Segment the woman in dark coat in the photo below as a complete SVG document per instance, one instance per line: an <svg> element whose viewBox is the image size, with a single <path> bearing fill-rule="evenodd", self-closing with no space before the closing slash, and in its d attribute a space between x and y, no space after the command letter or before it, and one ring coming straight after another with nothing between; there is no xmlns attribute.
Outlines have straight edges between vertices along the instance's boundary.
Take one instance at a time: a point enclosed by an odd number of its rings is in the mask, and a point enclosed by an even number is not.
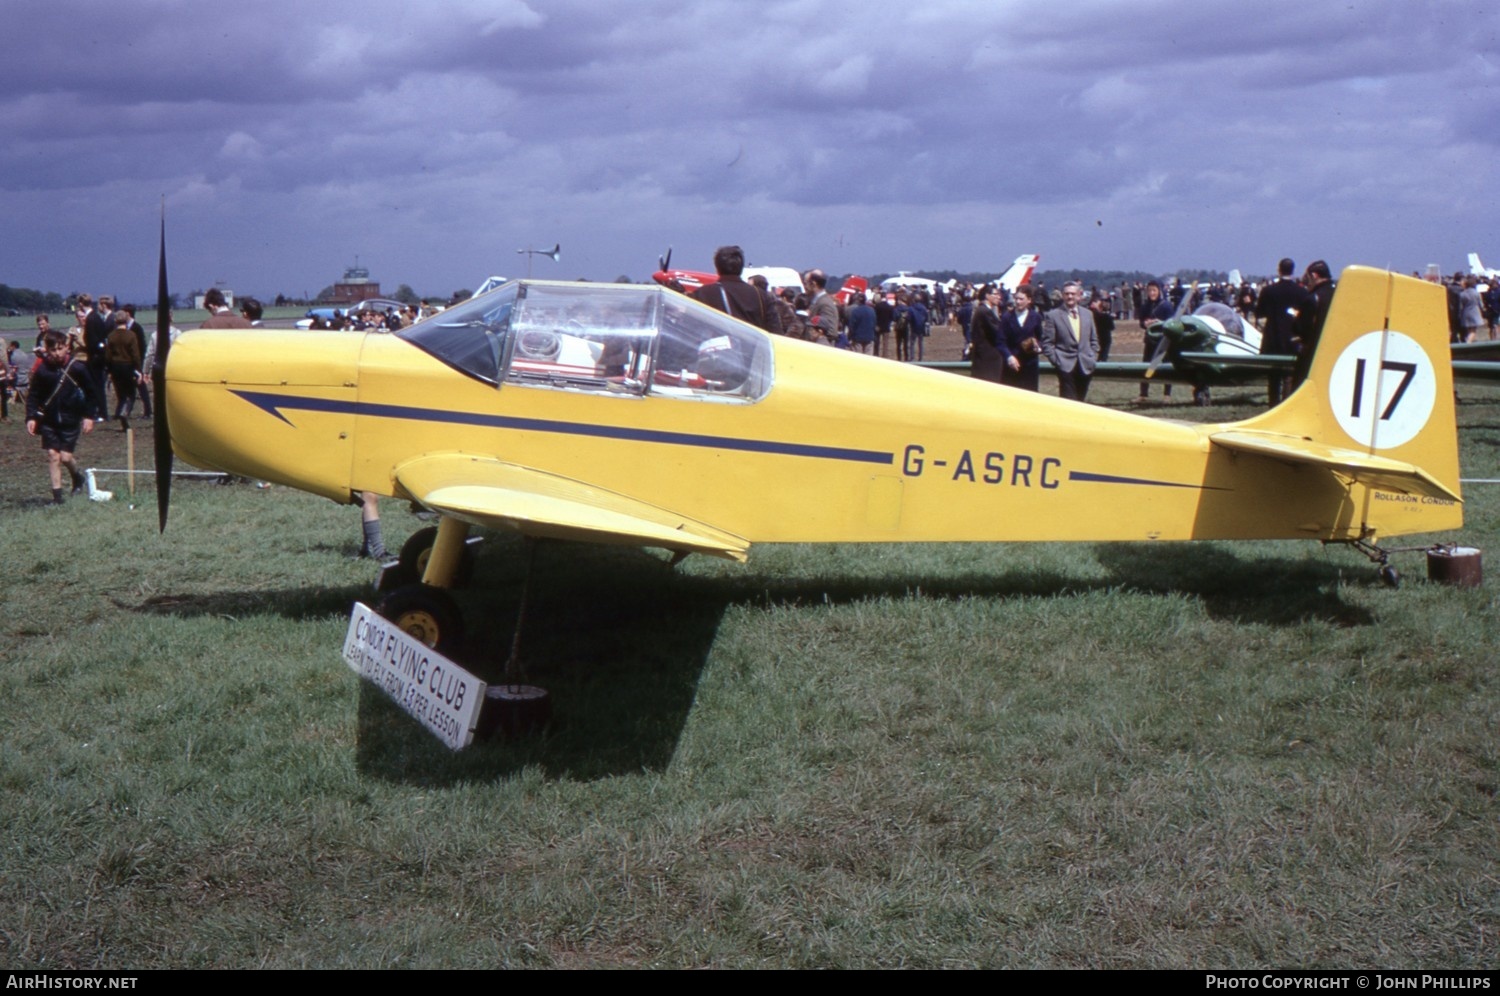
<svg viewBox="0 0 1500 996"><path fill-rule="evenodd" d="M1033 298L1031 285L1021 285L1013 294L1015 309L1003 315L1000 322L1000 349L1003 360L1001 383L1035 392L1039 390L1039 364L1042 317L1040 311L1032 307Z"/></svg>
<svg viewBox="0 0 1500 996"><path fill-rule="evenodd" d="M1001 349L1001 317L999 309L999 287L982 287L978 296L979 300L973 311L971 321L971 374L973 378L998 383L1003 381L1004 359Z"/></svg>

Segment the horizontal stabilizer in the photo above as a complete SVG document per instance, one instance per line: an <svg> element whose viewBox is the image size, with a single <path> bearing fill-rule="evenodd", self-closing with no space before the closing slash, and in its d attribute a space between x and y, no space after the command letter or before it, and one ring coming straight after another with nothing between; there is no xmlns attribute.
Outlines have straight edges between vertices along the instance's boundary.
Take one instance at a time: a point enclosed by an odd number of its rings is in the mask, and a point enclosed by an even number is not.
<svg viewBox="0 0 1500 996"><path fill-rule="evenodd" d="M1185 352L1180 354L1180 359L1193 363L1208 365L1223 365L1245 370L1292 370L1296 362L1296 356L1281 354L1225 354L1205 352Z"/></svg>
<svg viewBox="0 0 1500 996"><path fill-rule="evenodd" d="M1455 360L1452 365L1454 377L1459 380L1472 381L1493 381L1500 380L1500 362L1489 360Z"/></svg>
<svg viewBox="0 0 1500 996"><path fill-rule="evenodd" d="M675 551L703 553L744 562L750 544L742 538L650 504L557 475L470 454L448 453L422 456L395 469L399 487L415 501L434 510L486 527L512 529L526 535L588 542L661 547Z"/></svg>
<svg viewBox="0 0 1500 996"><path fill-rule="evenodd" d="M1318 466L1341 473L1366 486L1384 491L1444 499L1461 503L1463 499L1431 475L1412 464L1318 443L1302 438L1251 430L1224 430L1209 435L1211 443L1233 451L1251 453L1288 462Z"/></svg>
<svg viewBox="0 0 1500 996"><path fill-rule="evenodd" d="M1500 360L1500 341L1491 340L1466 343L1452 343L1450 348L1454 360Z"/></svg>

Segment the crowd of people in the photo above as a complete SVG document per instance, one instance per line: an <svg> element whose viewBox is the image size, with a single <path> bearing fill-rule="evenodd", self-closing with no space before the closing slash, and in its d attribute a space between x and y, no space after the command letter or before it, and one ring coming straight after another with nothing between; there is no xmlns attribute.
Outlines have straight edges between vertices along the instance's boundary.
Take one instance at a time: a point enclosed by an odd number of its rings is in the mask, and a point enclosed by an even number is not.
<svg viewBox="0 0 1500 996"><path fill-rule="evenodd" d="M388 306L382 310L371 307L356 307L345 310L335 309L327 318L320 314L313 315L309 328L313 330L396 331L436 313L438 309L424 303L422 305L408 304L399 309Z"/></svg>
<svg viewBox="0 0 1500 996"><path fill-rule="evenodd" d="M1056 373L1058 396L1084 402L1097 364L1108 361L1116 322L1132 318L1147 332L1178 314L1229 308L1261 331L1261 353L1297 356L1293 373L1268 375L1268 402L1277 405L1304 379L1335 289L1327 263L1311 262L1298 279L1292 259L1281 259L1274 281L1240 283L1126 282L1103 288L1070 281L1051 291L1037 281L1011 290L997 284L910 285L833 295L823 270L803 273L804 291L772 291L763 275L743 279L744 253L737 246L725 246L714 255L717 280L690 293L697 300L772 333L901 361L920 362L934 327L954 323L961 329L973 377L1025 390L1040 391L1040 360L1045 356ZM75 305L76 324L69 330L52 330L48 315L38 315L36 345L28 358L17 339L8 342L0 369L0 420L9 420L9 402L24 391L27 433L40 437L46 454L54 504L63 502L62 471L67 470L74 494L84 487L73 454L80 436L111 418L127 432L138 402L144 419L153 416L149 374L156 348L155 334L147 334L128 303L117 308L113 297L81 294ZM1483 288L1476 276L1457 273L1446 281L1433 274L1426 278L1445 285L1451 335L1455 343L1500 335L1500 282ZM312 329L398 330L436 312L424 304L360 309L312 318ZM217 288L205 293L206 328L250 328L259 324L264 309L253 297L242 300L236 314ZM362 496L369 552L382 553L372 496ZM1156 347L1150 334L1144 340L1142 361L1150 360ZM1142 381L1138 400L1145 400L1150 386ZM1198 389L1194 398L1206 402L1207 389Z"/></svg>
<svg viewBox="0 0 1500 996"><path fill-rule="evenodd" d="M0 417L8 421L10 399L24 396L26 428L30 435L39 437L46 455L52 504L64 503L63 470L68 471L72 494L80 493L86 484L73 455L80 437L108 419L118 420L122 431L128 431L138 402L146 419L152 418L152 399L147 372L154 357L155 335L149 336L136 319L136 308L128 303L117 307L112 296L81 294L74 305L75 326L66 330L52 328L49 315L37 315L35 345L28 357L18 340L9 341L0 375ZM109 405L109 389L114 391L114 405Z"/></svg>
<svg viewBox="0 0 1500 996"><path fill-rule="evenodd" d="M1277 405L1304 380L1336 287L1325 261L1312 261L1298 278L1292 259L1281 259L1275 280L1183 284L1180 279L1085 287L1073 280L1051 291L1038 281L1012 290L993 284L950 283L929 289L909 286L850 294L842 303L827 293L823 271L811 270L803 277L809 293L770 292L762 277L739 280L744 258L736 246L730 254L727 270L716 255L720 282L737 279L744 286L758 285L767 302L760 314L776 314L776 322L762 321L747 307L725 306L711 283L692 294L700 300L775 333L903 361L922 361L926 340L936 326L957 323L974 377L1032 391L1040 390L1040 359L1046 357L1057 375L1059 396L1084 401L1096 364L1109 361L1115 327L1120 320L1134 320L1148 333L1177 314L1235 315L1261 332L1260 353L1296 357L1292 372L1268 374L1268 403ZM1456 273L1448 280L1432 274L1425 279L1445 285L1452 342L1500 338L1500 281L1486 287L1473 274ZM1157 336L1147 334L1140 361L1151 362L1157 348ZM1198 404L1209 403L1207 384L1194 384L1193 397ZM1150 384L1141 381L1138 400L1147 400ZM1163 395L1171 397L1171 383L1163 384Z"/></svg>
<svg viewBox="0 0 1500 996"><path fill-rule="evenodd" d="M1181 281L1123 283L1106 289L1070 281L1050 293L1040 282L1010 290L1000 284L900 286L872 293L860 290L840 301L828 292L826 275L819 269L803 274L804 294L788 289L773 293L762 276L743 279L744 254L736 245L715 252L716 281L691 291L695 299L773 333L903 361L923 361L926 341L935 326L956 323L961 328L973 377L1027 390L1040 391L1040 360L1045 356L1056 374L1059 397L1085 401L1097 363L1108 362L1117 321L1133 318L1148 332L1179 314L1203 311L1236 312L1263 331L1262 352L1299 357L1292 375L1272 375L1268 387L1271 404L1277 404L1303 379L1333 291L1329 268L1321 259L1309 265L1300 282L1291 278L1292 260L1281 260L1282 278L1264 286L1218 282L1184 286ZM1158 345L1149 334L1143 342L1142 362L1150 361ZM1194 400L1201 405L1209 402L1207 384L1194 384ZM1141 382L1139 400L1147 399L1150 384Z"/></svg>

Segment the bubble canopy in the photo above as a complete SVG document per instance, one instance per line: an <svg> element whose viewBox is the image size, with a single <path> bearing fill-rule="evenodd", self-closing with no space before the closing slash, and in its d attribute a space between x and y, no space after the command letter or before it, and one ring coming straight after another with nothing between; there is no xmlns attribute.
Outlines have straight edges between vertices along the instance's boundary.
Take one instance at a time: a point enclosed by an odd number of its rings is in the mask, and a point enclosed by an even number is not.
<svg viewBox="0 0 1500 996"><path fill-rule="evenodd" d="M773 350L767 333L661 286L514 281L400 331L398 336L466 375L491 384L639 396L649 395L732 402L753 402L765 396L772 383Z"/></svg>

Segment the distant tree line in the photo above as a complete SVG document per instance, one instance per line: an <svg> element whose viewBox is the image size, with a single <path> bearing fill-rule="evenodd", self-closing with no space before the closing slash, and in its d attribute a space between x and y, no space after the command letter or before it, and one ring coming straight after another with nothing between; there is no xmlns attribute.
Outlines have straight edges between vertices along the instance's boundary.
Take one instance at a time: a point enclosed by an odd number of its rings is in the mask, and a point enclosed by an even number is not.
<svg viewBox="0 0 1500 996"><path fill-rule="evenodd" d="M334 298L334 285L329 285L321 289L311 302L305 301L300 299L286 298L280 295L276 298L277 305L298 305L329 302ZM409 285L402 283L395 291L388 295L381 295L406 304L420 304L422 299ZM436 296L429 296L430 300Z"/></svg>
<svg viewBox="0 0 1500 996"><path fill-rule="evenodd" d="M0 309L34 313L43 312L59 312L65 310L65 301L62 295L54 292L44 292L28 288L15 288L0 283Z"/></svg>
<svg viewBox="0 0 1500 996"><path fill-rule="evenodd" d="M1144 283L1154 280L1167 280L1179 279L1185 284L1196 282L1227 282L1228 274L1222 271L1198 269L1182 269L1166 274L1149 273L1142 271L1092 270L1036 270L1031 279L1044 283L1049 288L1058 287L1071 280L1077 280L1085 286L1117 286L1122 283ZM1003 268L992 272L973 272L963 273L953 270L930 271L926 270L909 271L909 275L944 283L951 280L975 285L993 279L1003 272ZM881 273L868 278L871 285L876 286L892 275Z"/></svg>
<svg viewBox="0 0 1500 996"><path fill-rule="evenodd" d="M1057 287L1071 280L1077 280L1085 287L1097 286L1101 287L1116 286L1122 283L1143 284L1153 280L1168 282L1178 280L1185 285L1193 283L1222 283L1228 281L1228 274L1222 271L1199 269L1180 269L1166 274L1154 274L1141 271L1061 270L1037 271L1032 279L1039 279L1049 287Z"/></svg>

